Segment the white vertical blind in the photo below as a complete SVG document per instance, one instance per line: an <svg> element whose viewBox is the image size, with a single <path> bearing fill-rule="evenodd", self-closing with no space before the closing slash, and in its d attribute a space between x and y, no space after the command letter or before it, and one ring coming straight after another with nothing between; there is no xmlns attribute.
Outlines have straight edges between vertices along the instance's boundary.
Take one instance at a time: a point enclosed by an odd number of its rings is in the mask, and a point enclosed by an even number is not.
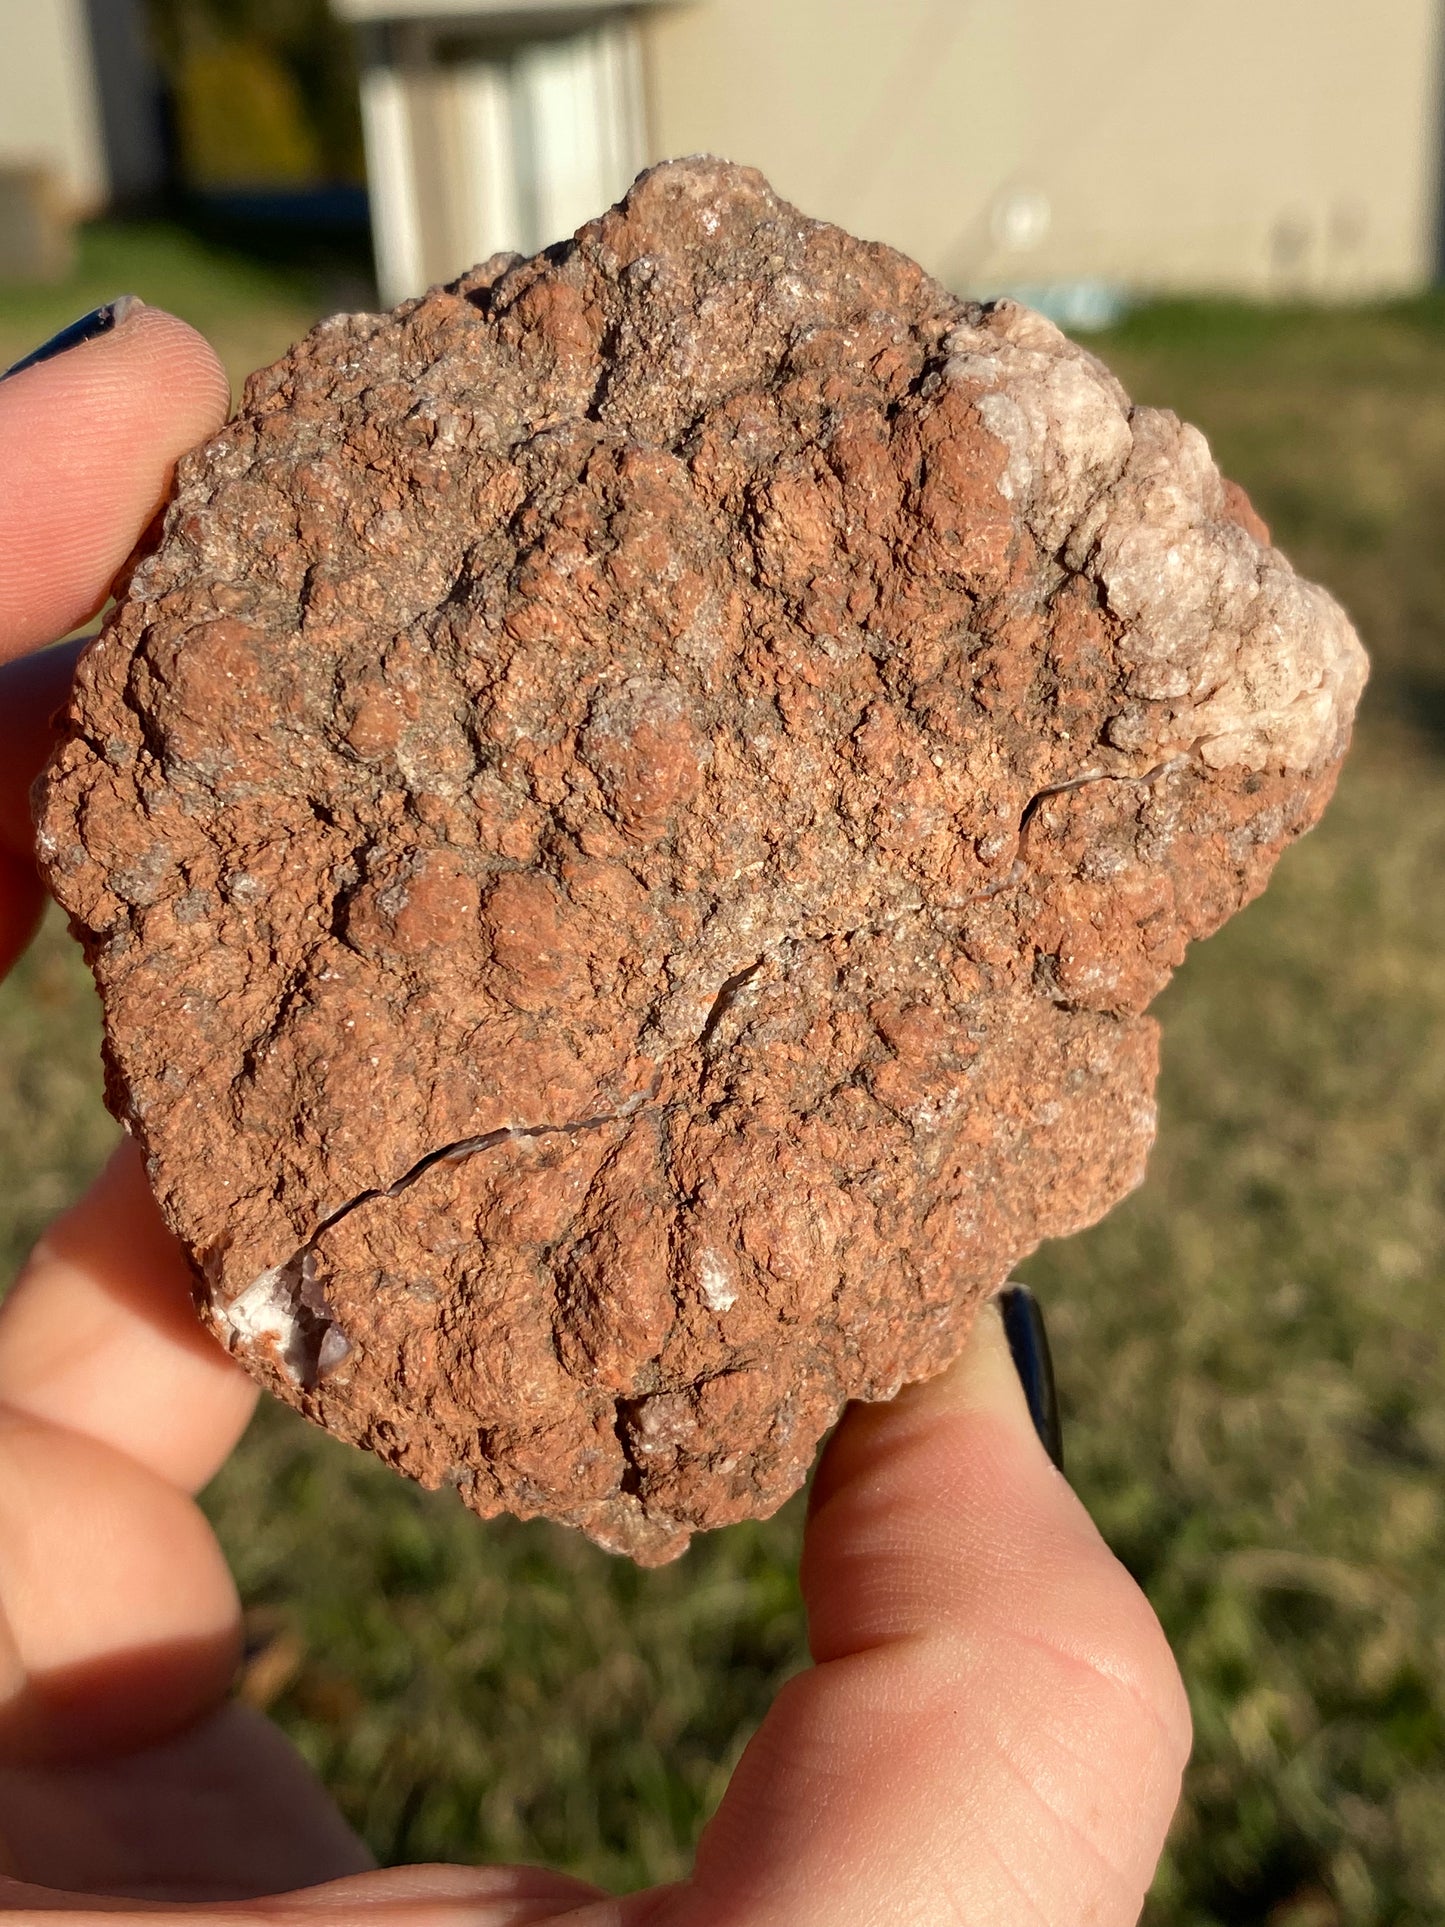
<svg viewBox="0 0 1445 1927"><path fill-rule="evenodd" d="M509 64L503 61L467 61L454 69L453 90L457 121L459 170L455 185L458 218L455 224L460 251L456 271L500 250L527 251L528 244L517 161L514 104Z"/></svg>
<svg viewBox="0 0 1445 1927"><path fill-rule="evenodd" d="M374 246L379 287L383 300L392 304L419 290L425 282L418 190L406 86L401 74L392 66L369 65L362 74L361 103Z"/></svg>
<svg viewBox="0 0 1445 1927"><path fill-rule="evenodd" d="M640 143L633 126L637 110L625 77L636 56L632 23L620 19L566 39L542 40L522 49L513 65L521 163L529 191L531 222L530 246L539 247L566 236L617 198L637 170L629 164Z"/></svg>
<svg viewBox="0 0 1445 1927"><path fill-rule="evenodd" d="M604 202L610 204L622 195L648 162L641 41L637 26L631 17L619 17L605 24L598 32L603 44L600 79L606 106L604 123L608 131L607 165L610 175Z"/></svg>
<svg viewBox="0 0 1445 1927"><path fill-rule="evenodd" d="M637 28L627 16L618 13L577 34L534 37L444 65L377 66L368 70L363 87L363 110L379 276L384 297L393 302L433 281L448 279L500 249L533 252L570 234L621 196L646 160ZM432 164L418 165L424 150Z"/></svg>

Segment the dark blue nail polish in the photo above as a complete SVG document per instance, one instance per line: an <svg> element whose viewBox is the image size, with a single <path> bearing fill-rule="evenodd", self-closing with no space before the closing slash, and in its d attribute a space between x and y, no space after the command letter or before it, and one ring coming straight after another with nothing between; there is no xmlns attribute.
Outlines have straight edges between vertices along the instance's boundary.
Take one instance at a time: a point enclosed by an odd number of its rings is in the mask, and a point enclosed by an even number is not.
<svg viewBox="0 0 1445 1927"><path fill-rule="evenodd" d="M1061 1424L1050 1349L1041 1308L1030 1289L1021 1283L1009 1283L999 1295L998 1303L1013 1360L1021 1381L1034 1427L1052 1462L1062 1472L1064 1468Z"/></svg>
<svg viewBox="0 0 1445 1927"><path fill-rule="evenodd" d="M72 348L111 332L143 305L139 297L128 293L96 308L60 330L34 350L8 368L0 378L4 380L25 369L58 356Z"/></svg>

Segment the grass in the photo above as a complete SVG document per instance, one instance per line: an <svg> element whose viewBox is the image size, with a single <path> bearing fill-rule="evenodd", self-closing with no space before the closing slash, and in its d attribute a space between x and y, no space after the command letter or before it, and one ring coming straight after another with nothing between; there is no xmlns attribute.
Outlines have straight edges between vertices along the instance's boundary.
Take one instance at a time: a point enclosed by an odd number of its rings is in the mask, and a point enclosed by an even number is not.
<svg viewBox="0 0 1445 1927"><path fill-rule="evenodd" d="M156 223L101 224L82 230L74 274L58 286L0 287L0 367L6 366L70 319L127 291L189 319L216 345L237 390L247 372L275 358L321 314L342 307L375 306L375 294L356 261L330 243L309 266L300 245L287 245L280 260L267 261L243 254L175 225Z"/></svg>
<svg viewBox="0 0 1445 1927"><path fill-rule="evenodd" d="M1096 343L1137 395L1197 419L1302 568L1328 582L1356 614L1377 661L1356 750L1324 827L1285 859L1268 896L1192 956L1157 1008L1166 1030L1161 1135L1146 1187L1094 1232L1041 1253L1025 1268L1050 1307L1076 1484L1160 1611L1189 1681L1199 1733L1183 1809L1149 1909L1150 1927L1424 1927L1445 1922L1445 1393L1439 1319L1445 1244L1445 304L1433 299L1363 313L1172 304L1141 313ZM248 1602L254 1649L246 1689L294 1734L382 1857L542 1857L611 1884L674 1875L776 1683L802 1659L802 1626L793 1576L800 1512L702 1540L680 1565L645 1576L548 1527L477 1523L269 1408L207 1498ZM94 1008L82 974L53 925L0 998L0 1152L9 1175L0 1238L12 1259L110 1141L94 1105ZM302 271L264 271L163 229L94 234L73 288L0 303L0 356L89 302L133 285L209 328L236 374L283 346L322 298Z"/></svg>

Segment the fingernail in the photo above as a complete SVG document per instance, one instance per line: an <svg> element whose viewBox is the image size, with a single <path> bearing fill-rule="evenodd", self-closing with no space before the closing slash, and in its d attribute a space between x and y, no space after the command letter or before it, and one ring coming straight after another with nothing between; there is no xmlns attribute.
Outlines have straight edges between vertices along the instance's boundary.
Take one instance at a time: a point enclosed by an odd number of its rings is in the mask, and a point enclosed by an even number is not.
<svg viewBox="0 0 1445 1927"><path fill-rule="evenodd" d="M113 331L144 305L139 296L125 294L94 309L60 330L30 353L6 369L0 380L4 380L25 369L53 358L77 346Z"/></svg>
<svg viewBox="0 0 1445 1927"><path fill-rule="evenodd" d="M998 1304L1012 1358L1023 1388L1034 1428L1049 1457L1060 1472L1064 1470L1061 1424L1051 1356L1042 1310L1028 1286L1018 1283L1009 1283L999 1295Z"/></svg>

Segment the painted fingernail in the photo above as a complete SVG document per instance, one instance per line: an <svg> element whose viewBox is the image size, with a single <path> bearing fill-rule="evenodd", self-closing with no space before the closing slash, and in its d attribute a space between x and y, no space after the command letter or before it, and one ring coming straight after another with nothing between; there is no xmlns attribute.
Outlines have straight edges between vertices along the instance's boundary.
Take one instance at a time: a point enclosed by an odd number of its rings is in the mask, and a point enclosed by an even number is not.
<svg viewBox="0 0 1445 1927"><path fill-rule="evenodd" d="M4 380L25 369L58 356L72 348L111 332L118 327L143 305L140 296L125 294L92 310L60 330L30 353L6 369L0 380Z"/></svg>
<svg viewBox="0 0 1445 1927"><path fill-rule="evenodd" d="M1056 1468L1064 1470L1061 1425L1051 1355L1042 1311L1030 1288L1020 1283L1009 1283L999 1295L998 1303L1013 1362L1021 1380L1035 1431Z"/></svg>

